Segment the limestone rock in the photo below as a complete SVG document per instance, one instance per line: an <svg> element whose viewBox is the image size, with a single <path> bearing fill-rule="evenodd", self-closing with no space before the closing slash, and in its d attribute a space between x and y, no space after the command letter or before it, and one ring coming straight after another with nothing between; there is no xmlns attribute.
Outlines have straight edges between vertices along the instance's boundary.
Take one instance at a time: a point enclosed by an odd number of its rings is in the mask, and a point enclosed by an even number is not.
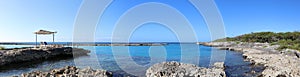
<svg viewBox="0 0 300 77"><path fill-rule="evenodd" d="M282 51L275 50L280 46L278 45L270 45L267 43L244 43L242 42L238 44L237 43L227 42L210 42L202 45L205 45L217 47L221 49L237 51L243 52L243 55L246 60L249 61L254 64L261 64L265 66L265 68L263 72L261 74L262 77L300 77L300 62L299 55L300 57L300 52L296 50L286 49Z"/></svg>
<svg viewBox="0 0 300 77"><path fill-rule="evenodd" d="M79 69L79 68L72 66L67 66L63 68L54 69L48 72L36 71L35 71L28 73L24 73L20 76L23 77L112 77L112 73L105 70L94 70L90 68Z"/></svg>
<svg viewBox="0 0 300 77"><path fill-rule="evenodd" d="M0 50L0 67L9 64L16 64L22 62L26 62L40 60L46 60L50 58L63 57L73 57L74 55L79 56L86 55L91 52L90 51L79 48L63 47L59 48L55 48L39 49L26 48L24 49L16 49Z"/></svg>
<svg viewBox="0 0 300 77"><path fill-rule="evenodd" d="M224 63L220 63L218 62L213 65L216 65L212 68L208 68L198 67L196 65L190 64L186 64L173 61L171 62L166 62L155 64L149 68L148 69L146 75L148 77L200 77L198 76L205 77L226 77L224 70Z"/></svg>

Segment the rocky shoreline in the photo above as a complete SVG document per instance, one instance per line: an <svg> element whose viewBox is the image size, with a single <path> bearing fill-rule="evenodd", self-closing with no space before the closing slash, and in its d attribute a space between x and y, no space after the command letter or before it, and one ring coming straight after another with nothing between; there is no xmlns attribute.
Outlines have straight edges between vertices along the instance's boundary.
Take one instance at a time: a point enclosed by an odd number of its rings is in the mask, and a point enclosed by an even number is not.
<svg viewBox="0 0 300 77"><path fill-rule="evenodd" d="M79 48L65 47L58 47L34 48L28 47L30 48L20 48L8 49L0 50L0 68L4 68L7 66L16 64L21 63L35 61L40 61L51 60L52 58L63 57L73 57L73 55L79 56L86 55L91 52L90 51ZM218 62L214 64L214 67L210 68L199 67L196 65L191 64L187 64L176 62L172 61L174 62L165 62L156 64L149 68L146 73L145 76L150 77L160 77L175 76L182 77L189 76L193 76L198 77L196 76L213 77L226 77L224 69L225 69L224 64L223 62ZM33 71L28 73L24 73L19 76L22 77L92 77L90 76L97 77L117 77L112 75L119 75L116 73L117 74L104 70L96 70L89 68L85 68L81 69L73 66L66 66L66 67L55 69L49 70L48 72L42 71ZM16 77L20 77L18 76L13 76Z"/></svg>
<svg viewBox="0 0 300 77"><path fill-rule="evenodd" d="M126 42L122 43L123 42L117 43L98 43L88 42L84 43L76 42L74 43L68 42L61 44L58 45L69 46L164 46L168 44L169 43L151 43L143 42L137 43L139 42L133 43L124 43ZM0 45L37 45L34 43L16 43L12 42L2 43L0 41Z"/></svg>
<svg viewBox="0 0 300 77"><path fill-rule="evenodd" d="M286 49L281 51L276 50L280 45L271 45L267 43L257 43L235 42L210 42L206 43L198 43L207 46L215 47L222 50L229 50L233 51L242 52L245 60L250 62L254 65L263 65L265 68L259 77L300 77L300 64L299 51L290 49ZM199 76L204 77L226 77L224 63L216 62L212 68L197 67L197 65L180 63L178 62L165 62L161 63L155 64L148 69L145 75L148 77L163 77L174 76L178 77L191 76L195 77ZM0 50L0 67L7 64L24 62L39 59L45 60L52 57L59 56L73 56L73 54L78 55L85 55L90 52L79 48L63 47L61 48L35 49L30 48L20 49L16 49ZM92 76L109 77L113 76L112 72L109 72L105 70L94 70L90 68L85 68L81 70L78 68L71 66L67 66L64 68L54 69L49 72L35 71L28 73L24 73L21 75L22 77L43 76L48 76L59 75L67 77L78 76ZM74 53L71 51L73 50L77 51Z"/></svg>
<svg viewBox="0 0 300 77"><path fill-rule="evenodd" d="M65 47L59 47L53 48L55 47L50 47L48 48L24 48L12 49L8 49L0 50L0 68L1 68L7 65L18 64L18 63L34 61L41 60L47 60L52 58L61 57L73 57L73 55L79 56L86 55L89 53L90 53L90 51L79 48Z"/></svg>
<svg viewBox="0 0 300 77"><path fill-rule="evenodd" d="M235 51L242 52L244 57L246 61L249 61L254 64L260 64L264 65L265 69L264 70L261 74L260 76L263 77L300 77L300 66L299 51L290 49L286 49L281 51L277 50L276 49L280 46L278 45L271 45L267 43L254 43L236 42L210 42L206 43L198 43L206 46L210 46L215 47L219 49L226 50L230 50Z"/></svg>
<svg viewBox="0 0 300 77"><path fill-rule="evenodd" d="M149 77L201 77L226 77L224 69L225 69L224 64L223 62L216 62L212 68L210 68L198 67L197 65L181 63L173 61L171 62L166 62L155 64L149 68L148 69L146 73L146 76ZM35 71L27 73L23 73L20 77L121 77L119 76L113 76L115 75L111 72L104 70L99 70L101 69L96 70L89 68L91 67L81 69L74 66L66 66L66 67L55 69L45 72L41 71ZM14 76L17 77L19 76Z"/></svg>

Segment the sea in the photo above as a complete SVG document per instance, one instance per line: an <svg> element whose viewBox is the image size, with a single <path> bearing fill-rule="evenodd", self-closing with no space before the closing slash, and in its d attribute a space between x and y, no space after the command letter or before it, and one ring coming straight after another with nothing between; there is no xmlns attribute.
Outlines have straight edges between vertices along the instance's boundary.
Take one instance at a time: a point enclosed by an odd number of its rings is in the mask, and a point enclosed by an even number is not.
<svg viewBox="0 0 300 77"><path fill-rule="evenodd" d="M197 65L200 67L205 67L210 68L214 62L223 61L225 65L225 70L227 77L249 77L258 76L260 71L261 73L264 68L258 65L253 65L243 59L242 53L233 51L223 50L219 50L215 48L201 45L198 45L194 43L168 43L167 45L161 46L69 46L72 47L81 48L92 51L86 56L77 56L73 58L55 59L53 60L21 63L19 64L14 64L10 66L4 67L0 67L0 77L4 77L19 76L23 73L39 70L42 71L48 71L52 69L65 67L66 66L76 66L82 68L86 68L90 67L94 69L103 69L108 71L113 72L114 76L120 77L125 76L139 76L144 77L147 69L154 64L169 61L175 61L184 63L188 63ZM34 46L35 43L29 43L33 45L0 45L6 48L17 48ZM68 43L59 43L62 44L70 44ZM216 53L221 52L223 53Z"/></svg>

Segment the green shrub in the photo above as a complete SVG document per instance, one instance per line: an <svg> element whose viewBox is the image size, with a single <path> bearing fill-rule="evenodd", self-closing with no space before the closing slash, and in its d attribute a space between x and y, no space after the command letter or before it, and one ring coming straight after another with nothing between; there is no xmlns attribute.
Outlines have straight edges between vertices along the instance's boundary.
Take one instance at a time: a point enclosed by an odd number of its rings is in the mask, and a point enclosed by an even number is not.
<svg viewBox="0 0 300 77"><path fill-rule="evenodd" d="M4 47L0 46L0 50L6 49Z"/></svg>
<svg viewBox="0 0 300 77"><path fill-rule="evenodd" d="M272 46L277 44L277 42L272 42L270 45Z"/></svg>
<svg viewBox="0 0 300 77"><path fill-rule="evenodd" d="M285 45L279 45L281 46L277 48L277 50L281 50L286 49L289 47Z"/></svg>
<svg viewBox="0 0 300 77"><path fill-rule="evenodd" d="M268 46L263 46L263 48L266 48Z"/></svg>
<svg viewBox="0 0 300 77"><path fill-rule="evenodd" d="M255 33L251 32L253 33L241 35L236 37L228 37L223 39L215 40L218 41L231 41L248 42L255 42L266 43L266 42L271 44L272 45L279 45L281 46L277 49L280 50L285 49L289 48L287 49L292 49L299 50L300 52L300 32L282 32L278 33L272 32L257 32Z"/></svg>

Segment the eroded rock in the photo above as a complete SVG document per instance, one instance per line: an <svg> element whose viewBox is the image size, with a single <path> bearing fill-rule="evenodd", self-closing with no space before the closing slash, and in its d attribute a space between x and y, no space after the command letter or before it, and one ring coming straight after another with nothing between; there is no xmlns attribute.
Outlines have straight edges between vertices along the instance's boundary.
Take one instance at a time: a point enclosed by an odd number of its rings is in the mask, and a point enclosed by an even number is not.
<svg viewBox="0 0 300 77"><path fill-rule="evenodd" d="M35 71L28 73L24 73L20 76L23 77L112 77L112 72L109 72L105 70L94 70L89 67L88 68L80 69L76 67L72 66L67 66L63 68L54 69L48 72L36 71Z"/></svg>
<svg viewBox="0 0 300 77"><path fill-rule="evenodd" d="M264 65L265 69L264 70L261 74L262 77L300 77L300 66L299 51L295 50L287 49L281 51L275 50L280 46L278 45L270 45L267 43L238 43L240 44L229 42L212 42L203 44L204 45L217 47L221 49L237 51L243 52L243 55L246 60L249 61L254 64L260 64Z"/></svg>
<svg viewBox="0 0 300 77"><path fill-rule="evenodd" d="M146 76L149 77L226 77L224 70L224 63L218 62L214 64L214 67L210 68L197 67L196 65L190 64L181 63L172 61L173 62L166 62L155 64L149 68L148 69L146 73Z"/></svg>
<svg viewBox="0 0 300 77"><path fill-rule="evenodd" d="M1 50L0 51L1 56L0 57L0 67L9 64L16 64L22 62L34 61L39 60L46 60L50 58L63 57L73 57L74 55L78 56L85 55L86 55L91 52L90 51L79 48L63 47L59 48L55 48L37 49L29 48L19 49Z"/></svg>

